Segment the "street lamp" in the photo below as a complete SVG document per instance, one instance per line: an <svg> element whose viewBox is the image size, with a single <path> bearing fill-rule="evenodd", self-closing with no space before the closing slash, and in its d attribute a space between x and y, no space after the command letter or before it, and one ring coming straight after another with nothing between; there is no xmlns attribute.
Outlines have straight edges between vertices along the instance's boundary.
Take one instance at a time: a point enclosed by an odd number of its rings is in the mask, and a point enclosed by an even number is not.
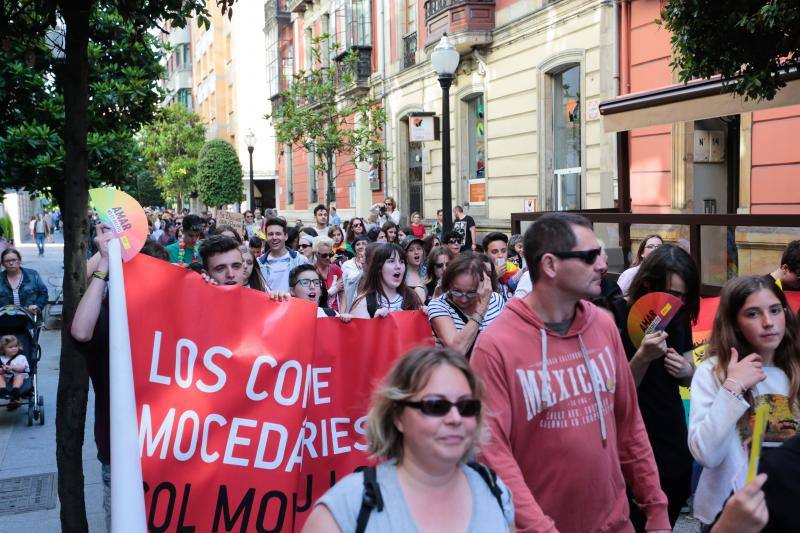
<svg viewBox="0 0 800 533"><path fill-rule="evenodd" d="M249 154L249 162L250 166L249 171L249 207L250 211L254 211L255 208L254 203L254 185L253 162L253 154L256 141L256 137L252 129L249 129L245 139L246 144Z"/></svg>
<svg viewBox="0 0 800 533"><path fill-rule="evenodd" d="M449 100L449 92L460 58L460 53L455 49L445 32L431 54L431 62L438 77L442 92L442 129L441 133L442 145L442 199L443 221L443 234L452 229L452 191L450 147Z"/></svg>

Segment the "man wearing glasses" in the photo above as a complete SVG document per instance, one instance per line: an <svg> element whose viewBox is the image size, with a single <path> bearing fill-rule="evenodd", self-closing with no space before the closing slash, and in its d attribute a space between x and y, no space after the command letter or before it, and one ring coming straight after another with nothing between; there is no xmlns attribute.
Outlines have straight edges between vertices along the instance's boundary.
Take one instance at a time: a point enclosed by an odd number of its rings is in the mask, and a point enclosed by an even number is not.
<svg viewBox="0 0 800 533"><path fill-rule="evenodd" d="M486 386L486 407L496 415L488 420L492 442L483 448L484 459L496 471L514 493L517 531L540 532L631 531L625 483L631 486L634 498L647 517L647 531L670 531L666 497L661 490L654 458L637 403L636 389L614 320L585 299L601 295L601 275L607 266L589 220L571 213L552 213L540 217L524 234L524 253L534 288L526 297L511 299L503 313L482 333L474 347L471 364Z"/></svg>

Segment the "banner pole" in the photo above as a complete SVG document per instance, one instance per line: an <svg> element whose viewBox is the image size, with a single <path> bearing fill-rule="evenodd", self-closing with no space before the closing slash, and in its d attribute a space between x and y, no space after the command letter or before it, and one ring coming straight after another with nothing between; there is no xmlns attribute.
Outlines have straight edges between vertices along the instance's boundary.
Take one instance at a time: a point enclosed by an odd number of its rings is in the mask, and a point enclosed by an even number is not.
<svg viewBox="0 0 800 533"><path fill-rule="evenodd" d="M138 422L135 397L127 309L125 295L121 248L119 239L112 239L109 245L110 365L109 372L111 415L111 463L112 529L112 533L145 532L147 528L140 452L138 444Z"/></svg>

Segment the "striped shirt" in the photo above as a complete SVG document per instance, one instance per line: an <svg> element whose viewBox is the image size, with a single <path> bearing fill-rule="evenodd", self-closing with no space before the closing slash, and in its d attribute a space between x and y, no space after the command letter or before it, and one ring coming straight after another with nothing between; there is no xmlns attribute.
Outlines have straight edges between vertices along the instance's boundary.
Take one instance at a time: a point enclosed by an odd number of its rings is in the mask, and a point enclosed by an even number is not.
<svg viewBox="0 0 800 533"><path fill-rule="evenodd" d="M435 318L446 316L451 318L457 331L461 331L465 327L465 323L453 307L447 303L446 298L450 295L446 294L439 297L432 299L428 305L428 317L431 322ZM489 305L479 329L482 331L501 313L505 306L505 300L496 292L491 294Z"/></svg>

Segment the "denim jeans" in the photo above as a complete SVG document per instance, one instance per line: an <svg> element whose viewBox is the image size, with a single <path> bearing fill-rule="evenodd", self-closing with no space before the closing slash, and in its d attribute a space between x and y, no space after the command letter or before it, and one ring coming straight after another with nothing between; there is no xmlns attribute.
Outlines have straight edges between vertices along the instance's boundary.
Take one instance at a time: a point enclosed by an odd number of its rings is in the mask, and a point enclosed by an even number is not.
<svg viewBox="0 0 800 533"><path fill-rule="evenodd" d="M105 513L105 519L107 527L107 531L111 533L111 468L110 464L101 464L102 468L103 492L103 506Z"/></svg>
<svg viewBox="0 0 800 533"><path fill-rule="evenodd" d="M43 255L44 253L45 234L43 233L36 233L35 235L35 239L39 254L39 255Z"/></svg>

